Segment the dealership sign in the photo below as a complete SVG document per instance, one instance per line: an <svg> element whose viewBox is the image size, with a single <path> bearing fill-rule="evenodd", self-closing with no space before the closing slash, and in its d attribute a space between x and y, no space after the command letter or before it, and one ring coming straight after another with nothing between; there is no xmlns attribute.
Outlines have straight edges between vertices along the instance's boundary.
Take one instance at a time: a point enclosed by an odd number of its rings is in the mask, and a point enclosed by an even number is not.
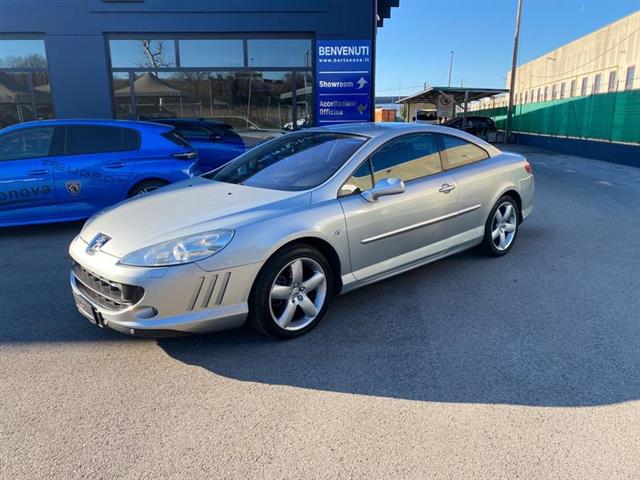
<svg viewBox="0 0 640 480"><path fill-rule="evenodd" d="M341 123L369 121L371 116L371 70L372 62L371 42L367 40L317 40L316 69L317 73L316 96L316 116L318 125L325 125L335 123Z"/></svg>

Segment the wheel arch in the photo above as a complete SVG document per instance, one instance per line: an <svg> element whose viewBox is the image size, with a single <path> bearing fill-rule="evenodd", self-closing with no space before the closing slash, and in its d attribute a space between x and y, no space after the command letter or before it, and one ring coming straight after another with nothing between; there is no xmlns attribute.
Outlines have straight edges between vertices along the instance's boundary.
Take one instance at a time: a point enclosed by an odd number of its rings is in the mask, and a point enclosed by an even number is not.
<svg viewBox="0 0 640 480"><path fill-rule="evenodd" d="M518 209L518 222L522 222L523 218L522 217L522 199L519 193L516 189L511 188L502 193L498 198L498 199L504 196L509 196L513 198L517 205Z"/></svg>
<svg viewBox="0 0 640 480"><path fill-rule="evenodd" d="M284 250L295 246L306 245L317 249L324 255L332 269L331 273L333 278L334 294L339 294L342 289L342 282L341 278L343 269L342 263L339 255L336 249L327 241L319 237L307 235L288 240L270 253L264 262L264 264L275 255Z"/></svg>
<svg viewBox="0 0 640 480"><path fill-rule="evenodd" d="M165 186L170 184L171 182L165 178L158 176L154 176L152 177L148 177L136 180L128 190L127 193L127 198L131 197L131 194L137 187L146 182L156 181L157 182L162 182Z"/></svg>

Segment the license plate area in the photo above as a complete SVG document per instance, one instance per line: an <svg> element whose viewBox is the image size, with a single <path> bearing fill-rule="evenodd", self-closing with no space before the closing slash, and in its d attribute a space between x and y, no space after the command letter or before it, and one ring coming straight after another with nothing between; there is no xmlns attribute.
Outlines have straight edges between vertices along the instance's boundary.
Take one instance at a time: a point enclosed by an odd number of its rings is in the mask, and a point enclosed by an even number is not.
<svg viewBox="0 0 640 480"><path fill-rule="evenodd" d="M77 309L84 316L92 323L101 327L103 327L104 323L102 316L87 300L82 297L78 295L74 295Z"/></svg>

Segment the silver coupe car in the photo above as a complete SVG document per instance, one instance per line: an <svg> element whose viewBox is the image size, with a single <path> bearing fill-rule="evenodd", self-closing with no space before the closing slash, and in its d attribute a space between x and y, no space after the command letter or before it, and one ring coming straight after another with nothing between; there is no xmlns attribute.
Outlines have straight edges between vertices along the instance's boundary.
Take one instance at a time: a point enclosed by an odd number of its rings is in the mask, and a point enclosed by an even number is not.
<svg viewBox="0 0 640 480"><path fill-rule="evenodd" d="M424 124L346 124L291 133L262 144L215 171L124 202L100 212L88 220L69 248L74 262L70 280L77 307L91 322L132 335L160 335L217 331L248 323L263 333L284 339L309 332L323 317L333 296L477 246L489 256L503 256L512 249L522 222L533 211L534 183L531 166L523 156L504 152L462 131Z"/></svg>

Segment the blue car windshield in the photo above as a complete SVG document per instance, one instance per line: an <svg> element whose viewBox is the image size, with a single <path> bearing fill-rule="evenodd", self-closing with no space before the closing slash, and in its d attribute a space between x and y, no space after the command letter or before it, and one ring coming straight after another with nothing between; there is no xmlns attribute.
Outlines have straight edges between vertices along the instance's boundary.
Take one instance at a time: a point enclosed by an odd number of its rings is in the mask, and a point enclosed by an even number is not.
<svg viewBox="0 0 640 480"><path fill-rule="evenodd" d="M205 174L203 177L216 181L250 186L260 188L290 191L299 191L313 188L321 184L329 178L367 141L366 137L354 135L328 132L303 132L285 135L247 152L218 170Z"/></svg>

